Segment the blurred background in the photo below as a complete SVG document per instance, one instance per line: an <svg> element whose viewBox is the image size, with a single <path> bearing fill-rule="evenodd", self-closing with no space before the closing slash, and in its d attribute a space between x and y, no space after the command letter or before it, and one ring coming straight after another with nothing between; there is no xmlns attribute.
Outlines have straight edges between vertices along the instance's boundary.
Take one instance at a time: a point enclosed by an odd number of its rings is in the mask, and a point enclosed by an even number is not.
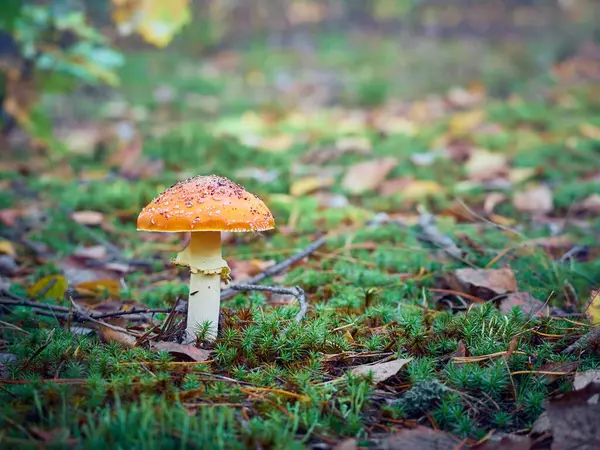
<svg viewBox="0 0 600 450"><path fill-rule="evenodd" d="M62 147L65 130L84 117L118 115L131 106L136 119L177 120L177 107L154 116L158 105L177 104L195 117L214 116L223 111L244 111L259 105L286 108L298 106L306 108L333 105L375 107L394 99L410 100L438 94L458 86L476 90L485 85L486 95L505 97L510 94L543 95L543 89L558 79L570 83L596 79L600 70L598 41L600 33L599 2L591 0L231 0L155 2L139 0L88 1L78 0L29 1L9 0L3 2L1 53L4 132L14 131L16 121L43 146ZM136 33L136 22L147 19L156 21ZM23 135L9 146L28 145Z"/></svg>

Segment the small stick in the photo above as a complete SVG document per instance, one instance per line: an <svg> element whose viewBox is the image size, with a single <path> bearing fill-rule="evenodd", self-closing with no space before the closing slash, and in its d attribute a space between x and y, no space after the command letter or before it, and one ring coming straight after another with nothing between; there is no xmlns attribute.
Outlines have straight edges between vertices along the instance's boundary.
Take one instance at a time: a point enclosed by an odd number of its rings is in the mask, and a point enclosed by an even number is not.
<svg viewBox="0 0 600 450"><path fill-rule="evenodd" d="M306 314L308 307L304 290L298 286L289 287L266 286L253 284L239 284L229 287L234 290L246 292L253 291L263 291L287 295L291 295L295 297L299 304L300 310L295 318L295 322L300 322Z"/></svg>
<svg viewBox="0 0 600 450"><path fill-rule="evenodd" d="M563 349L563 354L568 354L578 350L584 347L600 342L600 326L596 326L596 327L592 329L586 334L579 339L564 350Z"/></svg>
<svg viewBox="0 0 600 450"><path fill-rule="evenodd" d="M271 266L259 274L249 279L245 280L247 285L255 285L269 277L280 273L305 257L313 253L325 244L327 236L322 236L322 237L313 242L303 250L295 254L281 262L272 266ZM235 284L221 292L221 300L227 299L235 295L236 291Z"/></svg>

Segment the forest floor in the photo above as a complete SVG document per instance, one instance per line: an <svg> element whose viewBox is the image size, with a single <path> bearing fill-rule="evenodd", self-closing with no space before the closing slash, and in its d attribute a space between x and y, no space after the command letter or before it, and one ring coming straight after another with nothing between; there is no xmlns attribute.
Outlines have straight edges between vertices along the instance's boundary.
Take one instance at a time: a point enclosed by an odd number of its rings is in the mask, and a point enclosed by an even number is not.
<svg viewBox="0 0 600 450"><path fill-rule="evenodd" d="M389 448L548 448L570 442L597 444L598 406L586 400L599 389L588 381L600 371L599 340L580 341L600 320L600 249L600 58L590 48L513 85L509 64L480 48L462 48L490 72L467 84L451 86L465 74L456 70L445 52L436 59L426 47L406 56L379 42L328 42L317 55L257 48L244 52L223 52L201 61L169 52L130 55L118 94L49 105L57 115L68 108L71 116L56 126L69 151L48 156L14 153L0 162L0 443L2 448ZM223 247L235 284L251 281L276 263L291 262L259 282L266 286L299 286L306 292L307 310L304 315L295 296L265 291L240 292L222 300L223 321L218 341L193 347L171 343L188 291L188 270L170 263L186 236L136 231L136 216L151 199L178 180L213 173L228 177L264 199L275 217L276 229L265 233L224 233ZM442 73L447 73L446 87L427 93Z"/></svg>

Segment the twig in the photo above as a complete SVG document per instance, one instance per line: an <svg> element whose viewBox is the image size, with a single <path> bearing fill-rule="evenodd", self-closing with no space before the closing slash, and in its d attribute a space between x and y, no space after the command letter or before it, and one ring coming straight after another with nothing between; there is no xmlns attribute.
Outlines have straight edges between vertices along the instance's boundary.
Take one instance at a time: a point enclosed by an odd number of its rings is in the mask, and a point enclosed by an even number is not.
<svg viewBox="0 0 600 450"><path fill-rule="evenodd" d="M269 277L280 273L302 259L311 254L325 244L327 236L323 236L312 243L303 250L295 254L283 261L268 268L259 274L247 280L245 284L252 285L257 284ZM227 299L235 295L236 291L235 285L231 285L228 289L223 290L221 293L221 300Z"/></svg>
<svg viewBox="0 0 600 450"><path fill-rule="evenodd" d="M420 215L418 224L421 232L418 238L424 241L426 241L440 248L451 257L468 265L474 268L474 265L464 259L462 250L456 245L450 237L441 233L435 225L435 217L427 211L422 206L418 206L418 211Z"/></svg>
<svg viewBox="0 0 600 450"><path fill-rule="evenodd" d="M300 309L295 318L295 322L300 322L306 314L308 305L307 304L306 295L303 289L298 286L289 287L266 286L253 284L239 284L229 287L234 290L246 292L253 291L263 291L294 296L299 303Z"/></svg>
<svg viewBox="0 0 600 450"><path fill-rule="evenodd" d="M455 200L470 214L475 218L509 233L512 233L522 238L526 237L523 234L511 228L498 223L492 221L478 214L469 207L460 199L456 198Z"/></svg>
<svg viewBox="0 0 600 450"><path fill-rule="evenodd" d="M571 353L589 345L594 344L600 342L600 326L596 326L596 327L592 329L586 334L579 339L564 350L563 349L563 354Z"/></svg>

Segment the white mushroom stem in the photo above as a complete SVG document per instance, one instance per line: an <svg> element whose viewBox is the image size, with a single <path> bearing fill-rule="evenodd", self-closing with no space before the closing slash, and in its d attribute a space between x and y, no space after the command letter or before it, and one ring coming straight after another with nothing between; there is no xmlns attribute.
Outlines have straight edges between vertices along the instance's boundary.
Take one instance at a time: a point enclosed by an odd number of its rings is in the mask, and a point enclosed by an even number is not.
<svg viewBox="0 0 600 450"><path fill-rule="evenodd" d="M189 267L191 271L190 286L190 292L188 304L186 335L186 342L195 342L197 332L204 322L210 322L207 338L213 341L217 336L219 320L221 277L228 278L229 270L226 262L222 259L221 248L221 233L217 231L191 232L190 244L178 254L175 262Z"/></svg>

